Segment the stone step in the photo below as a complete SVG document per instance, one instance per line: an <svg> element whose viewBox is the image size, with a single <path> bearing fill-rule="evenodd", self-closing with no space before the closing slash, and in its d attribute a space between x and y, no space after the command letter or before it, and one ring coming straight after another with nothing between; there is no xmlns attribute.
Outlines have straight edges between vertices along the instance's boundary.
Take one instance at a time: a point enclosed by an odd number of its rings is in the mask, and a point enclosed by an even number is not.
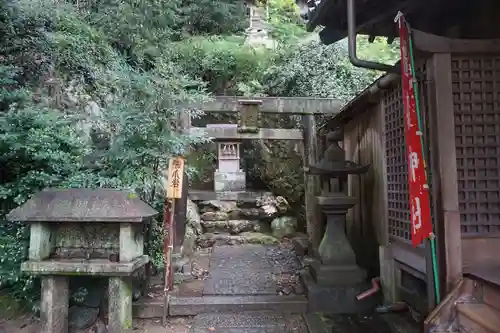
<svg viewBox="0 0 500 333"><path fill-rule="evenodd" d="M250 312L234 314L230 314L210 313L199 315L194 318L194 322L189 333L219 332L230 333L307 333L307 328L301 315L266 312Z"/></svg>
<svg viewBox="0 0 500 333"><path fill-rule="evenodd" d="M212 296L190 297L171 297L169 307L169 315L174 316L188 316L209 313L239 313L251 311L274 311L282 313L295 314L305 313L307 309L307 300L305 296L297 296L259 295L257 296ZM161 318L163 314L163 308L164 304L162 299L144 299L140 301L133 303L133 316L137 318L146 319Z"/></svg>
<svg viewBox="0 0 500 333"><path fill-rule="evenodd" d="M206 233L198 237L197 241L198 245L202 248L207 248L211 247L215 245L230 245L253 244L262 244L267 245L278 244L279 240L271 235L263 233L257 232L243 232L237 235L233 235L228 233Z"/></svg>
<svg viewBox="0 0 500 333"><path fill-rule="evenodd" d="M250 220L265 220L270 223L273 219L274 216L266 213L263 208L251 207L235 207L230 210L226 211L216 211L215 208L209 207L203 207L201 211L200 219L206 221L214 221L235 220L239 219Z"/></svg>
<svg viewBox="0 0 500 333"><path fill-rule="evenodd" d="M213 296L191 297L177 297L172 299L170 305L170 314L180 316L194 315L206 313L238 313L250 311L276 311L284 313L304 313L307 309L307 299L303 295L297 296L258 295L256 296Z"/></svg>
<svg viewBox="0 0 500 333"><path fill-rule="evenodd" d="M210 221L202 220L201 224L205 233L227 233L235 235L244 232L253 232L251 231L269 233L271 232L271 226L269 222L254 220L239 219L237 220L226 220Z"/></svg>

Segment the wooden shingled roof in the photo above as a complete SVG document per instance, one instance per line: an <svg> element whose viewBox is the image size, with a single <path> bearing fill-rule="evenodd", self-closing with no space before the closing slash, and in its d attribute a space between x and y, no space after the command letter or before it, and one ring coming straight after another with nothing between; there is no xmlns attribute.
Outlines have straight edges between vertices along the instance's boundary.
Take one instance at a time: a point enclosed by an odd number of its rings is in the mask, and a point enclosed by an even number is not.
<svg viewBox="0 0 500 333"><path fill-rule="evenodd" d="M7 215L7 219L11 221L18 221L33 222L37 221L52 222L124 222L133 223L142 222L151 217L157 214L157 211L128 191L109 189L56 189L50 188L39 192L26 202L12 211Z"/></svg>

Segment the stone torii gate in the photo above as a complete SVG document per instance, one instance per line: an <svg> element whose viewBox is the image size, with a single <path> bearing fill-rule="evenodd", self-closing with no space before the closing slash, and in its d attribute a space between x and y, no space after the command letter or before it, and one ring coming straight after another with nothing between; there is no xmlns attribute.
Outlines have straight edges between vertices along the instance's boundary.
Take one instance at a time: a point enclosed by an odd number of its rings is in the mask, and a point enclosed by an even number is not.
<svg viewBox="0 0 500 333"><path fill-rule="evenodd" d="M338 100L326 98L292 98L270 97L254 98L231 96L217 96L212 102L196 105L190 105L191 108L197 108L202 110L206 113L237 113L237 124L226 124L208 125L204 127L191 127L191 120L189 114L184 114L180 120L180 126L183 131L193 135L205 136L213 139L218 144L218 167L214 174L214 191L210 197L226 198L231 197L237 197L237 193L245 193L245 171L240 169L240 144L242 140L250 139L257 140L299 140L302 144L304 170L319 159L318 153L317 134L315 115L329 115L333 116L339 112L342 105ZM323 235L320 213L317 207L315 196L319 194L320 190L319 182L316 176L304 173L305 187L305 198L307 229L312 249L317 249ZM266 114L285 114L302 116L303 129L292 129L266 128L262 127L262 120Z"/></svg>

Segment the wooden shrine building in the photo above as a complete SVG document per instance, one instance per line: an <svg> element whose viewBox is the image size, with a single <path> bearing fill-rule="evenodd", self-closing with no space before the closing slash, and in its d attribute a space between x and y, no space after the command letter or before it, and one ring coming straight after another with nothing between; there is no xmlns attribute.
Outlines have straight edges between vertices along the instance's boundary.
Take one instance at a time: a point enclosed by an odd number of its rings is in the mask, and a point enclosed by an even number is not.
<svg viewBox="0 0 500 333"><path fill-rule="evenodd" d="M399 64L380 64L358 59L350 43L350 58L355 66L383 69L386 73L348 103L332 121L332 125L343 124L345 131L344 144L347 154L346 158L362 164L371 163L373 168L365 175L352 179L349 185L351 194L360 197L360 203L351 212L348 233L357 250L360 264L380 274L386 299L406 301L423 313L430 313L426 327L442 333L454 322L457 333L471 329L475 332L499 332L500 308L500 186L500 29L497 22L500 15L500 2L491 0L466 1L460 0L324 0L307 14L309 31L323 26L320 36L323 43L330 44L347 36L350 21L352 33L387 37L390 43L398 36L398 26L393 21L398 11L403 12L412 29L420 106L423 117L427 167L430 179L432 214L437 239L441 292L440 303L434 298L431 259L425 246L412 249L408 188L408 170L405 150L404 119L400 70Z"/></svg>

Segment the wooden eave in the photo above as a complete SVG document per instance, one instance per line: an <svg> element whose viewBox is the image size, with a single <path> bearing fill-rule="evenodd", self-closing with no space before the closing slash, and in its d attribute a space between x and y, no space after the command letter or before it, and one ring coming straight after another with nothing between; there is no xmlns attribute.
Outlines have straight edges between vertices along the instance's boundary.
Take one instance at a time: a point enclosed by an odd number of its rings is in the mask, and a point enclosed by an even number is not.
<svg viewBox="0 0 500 333"><path fill-rule="evenodd" d="M399 35L397 26L394 22L394 18L398 11L402 11L410 20L415 28L422 30L432 32L433 30L432 25L436 23L429 18L433 16L431 13L438 12L440 7L432 6L431 0L356 0L356 17L357 33L372 36L381 36L393 39ZM335 37L328 42L334 42L347 36L347 0L323 0L318 6L313 14L310 14L310 19L307 25L307 30L312 31L319 26L325 27L319 34L333 34Z"/></svg>

